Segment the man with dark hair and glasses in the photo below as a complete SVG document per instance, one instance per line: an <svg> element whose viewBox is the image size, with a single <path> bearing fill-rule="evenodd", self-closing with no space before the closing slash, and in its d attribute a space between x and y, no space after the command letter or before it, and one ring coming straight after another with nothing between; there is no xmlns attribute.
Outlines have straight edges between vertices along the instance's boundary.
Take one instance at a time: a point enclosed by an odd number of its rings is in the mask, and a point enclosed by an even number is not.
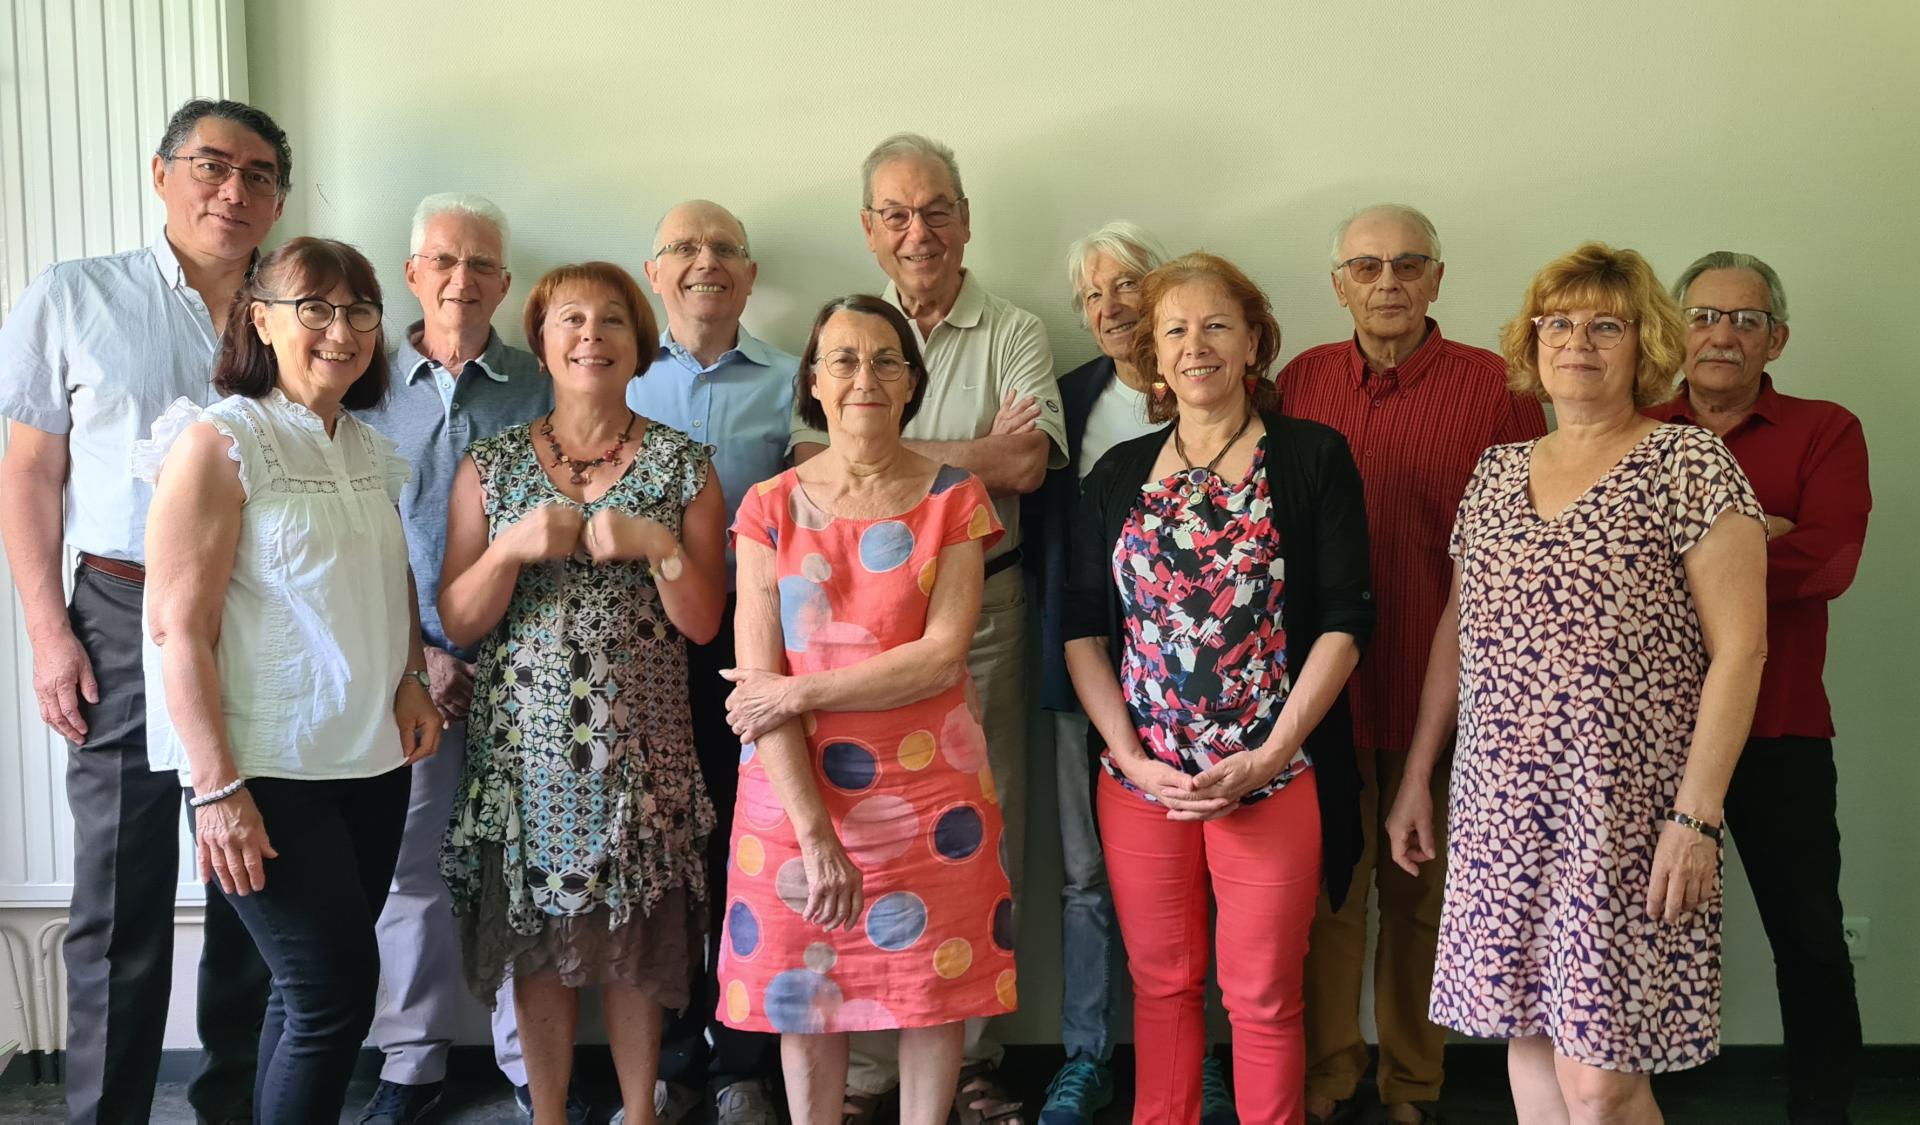
<svg viewBox="0 0 1920 1125"><path fill-rule="evenodd" d="M1005 822L1005 860L1016 903L1021 895L1026 807L1026 602L1019 541L1019 497L1040 488L1048 469L1065 467L1067 443L1046 331L1037 317L988 292L962 261L971 234L969 205L952 149L920 134L899 133L882 140L864 160L861 221L868 248L890 280L883 297L902 311L918 335L928 371L923 403L902 434L908 446L926 457L970 471L988 487L1006 534L987 554L983 603L969 659L988 747L991 773ZM1027 1118L996 1076L1001 1048L985 1036L984 1021L971 1020L954 1110L961 1125L1018 1125ZM899 1082L893 1036L857 1033L853 1038L847 1107L849 1124L871 1120L881 1098ZM825 448L829 436L796 418L792 438L794 459L799 462Z"/></svg>
<svg viewBox="0 0 1920 1125"><path fill-rule="evenodd" d="M449 822L466 750L466 720L473 693L474 652L446 640L437 608L452 480L469 444L538 416L551 408L551 385L531 353L505 343L491 323L510 286L508 218L493 202L476 194L440 193L424 197L414 211L404 275L422 315L391 343L389 390L383 403L358 415L395 442L413 470L400 503L416 589L431 695L446 724L437 754L414 765L407 821L389 895L377 924L383 996L368 1037L385 1055L380 1081L358 1120L365 1125L405 1125L427 1117L441 1098L449 1049L464 1025L469 1008L449 894L439 868L440 844ZM519 1094L527 1092L509 981L498 996L491 1016L497 1064ZM569 1108L584 1120L586 1107L578 1101Z"/></svg>
<svg viewBox="0 0 1920 1125"><path fill-rule="evenodd" d="M695 199L668 209L655 228L652 257L643 264L647 281L667 312L655 362L629 385L627 403L638 414L687 434L710 450L721 485L729 525L749 487L778 475L784 459L798 357L762 342L740 323L758 271L743 223L719 203ZM728 1028L715 1017L719 997L715 974L726 904L725 883L741 748L727 721L726 700L730 685L719 674L734 667L733 556L728 551L728 592L719 631L709 644L688 644L688 688L697 756L718 820L708 842L709 918L705 956L691 957L693 1003L666 1019L655 1099L658 1120L671 1125L704 1105L719 1125L775 1125L773 1079L778 1037Z"/></svg>
<svg viewBox="0 0 1920 1125"><path fill-rule="evenodd" d="M1682 384L1675 399L1645 411L1657 420L1703 425L1727 443L1768 515L1768 654L1752 726L1725 797L1725 825L1733 835L1773 952L1788 1065L1788 1117L1796 1123L1845 1122L1857 1071L1862 1032L1839 892L1840 854L1833 719L1823 680L1829 603L1850 587L1862 552L1871 505L1866 444L1859 419L1836 403L1779 394L1766 367L1783 353L1789 335L1785 291L1774 269L1750 254L1715 251L1690 264L1672 287L1687 328Z"/></svg>
<svg viewBox="0 0 1920 1125"><path fill-rule="evenodd" d="M1342 1122L1356 1118L1356 1090L1369 1061L1358 1018L1368 941L1369 878L1378 891L1379 936L1373 966L1379 1053L1377 1088L1390 1122L1431 1121L1441 1092L1445 1032L1427 1019L1445 863L1427 863L1417 878L1400 871L1380 849L1380 828L1393 805L1413 731L1428 651L1446 600L1452 564L1445 551L1459 501L1480 454L1490 445L1539 437L1547 430L1541 405L1506 390L1505 365L1498 354L1444 338L1427 309L1438 298L1445 269L1436 228L1421 211L1399 204L1377 204L1354 213L1335 231L1331 288L1354 322L1352 337L1303 351L1277 376L1285 414L1330 424L1345 436L1364 481L1378 617L1375 637L1350 682L1355 755L1363 777L1362 852L1352 892L1338 913L1320 896L1306 963L1307 1108L1309 1121ZM1433 800L1443 826L1449 769L1434 770Z"/></svg>
<svg viewBox="0 0 1920 1125"><path fill-rule="evenodd" d="M52 264L20 295L0 330L0 413L11 421L0 467L0 528L32 645L34 686L42 719L69 742L67 788L75 830L73 894L64 951L68 980L67 1105L71 1122L145 1122L150 1113L169 1004L182 791L179 774L149 767L141 632L145 523L152 488L131 475L131 449L175 398L213 404L212 368L231 305L284 204L292 157L284 132L259 109L234 101L192 100L174 113L150 163L151 187L165 204L165 228L143 249ZM202 1121L250 1120L259 1032L269 984L266 967L225 897L208 885L196 1012L204 1056L188 1097ZM68 547L79 556L70 605L63 591L63 565Z"/></svg>

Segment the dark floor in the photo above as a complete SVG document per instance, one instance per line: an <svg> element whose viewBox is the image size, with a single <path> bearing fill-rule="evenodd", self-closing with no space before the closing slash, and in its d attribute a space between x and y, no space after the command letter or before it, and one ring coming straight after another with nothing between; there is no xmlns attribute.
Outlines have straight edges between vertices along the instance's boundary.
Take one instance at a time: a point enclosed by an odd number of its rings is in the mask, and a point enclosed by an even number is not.
<svg viewBox="0 0 1920 1125"><path fill-rule="evenodd" d="M1726 1057L1700 1070L1656 1079L1655 1090L1667 1121L1679 1124L1765 1125L1784 1121L1784 1083L1777 1072L1777 1048L1733 1048ZM1449 1048L1448 1093L1442 1108L1450 1125L1512 1122L1514 1118L1506 1093L1502 1051L1496 1047L1469 1045ZM1874 1049L1853 1108L1856 1125L1894 1125L1920 1122L1920 1052L1905 1048ZM484 1055L457 1060L436 1122L452 1123L522 1122L505 1082L484 1067ZM17 1059L0 1080L0 1124L57 1122L65 1118L60 1086L50 1081L33 1082L29 1060ZM1058 1048L1024 1047L1010 1049L1005 1071L1008 1082L1036 1108L1060 1056ZM597 1106L595 1121L602 1121L619 1103L604 1049L582 1049L581 1080ZM159 1125L193 1125L182 1082L162 1082L151 1120ZM352 1086L342 1123L352 1123L375 1083L374 1059ZM1129 1108L1124 1097L1098 1118L1101 1125L1127 1122ZM1115 1059L1123 1091L1129 1086L1131 1055ZM50 1069L43 1066L41 1078L51 1078Z"/></svg>

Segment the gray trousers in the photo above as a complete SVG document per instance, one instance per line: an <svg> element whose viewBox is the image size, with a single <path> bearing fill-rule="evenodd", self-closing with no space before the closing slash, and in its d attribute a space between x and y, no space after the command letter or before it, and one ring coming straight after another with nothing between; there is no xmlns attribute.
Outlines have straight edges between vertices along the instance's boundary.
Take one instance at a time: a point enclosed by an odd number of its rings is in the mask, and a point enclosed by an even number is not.
<svg viewBox="0 0 1920 1125"><path fill-rule="evenodd" d="M444 1081L449 1050L472 1003L462 971L449 891L439 870L440 846L451 816L466 749L466 723L460 722L443 731L438 753L414 766L406 826L388 898L375 928L381 959L380 1000L368 1039L387 1055L380 1077L403 1085L424 1085ZM516 1087L527 1083L516 1031L511 978L500 989L491 1017L496 1063Z"/></svg>
<svg viewBox="0 0 1920 1125"><path fill-rule="evenodd" d="M1017 910L1022 891L1026 834L1026 740L1028 719L1025 575L1016 565L986 579L980 616L969 655L969 671L978 694L990 766L1004 822L1009 877ZM856 1092L877 1095L893 1089L900 1080L896 1032L864 1032L851 1035L848 1087ZM989 1034L987 1018L967 1019L964 1062L998 1064L1005 1051Z"/></svg>
<svg viewBox="0 0 1920 1125"><path fill-rule="evenodd" d="M86 744L69 748L66 784L74 830L74 886L64 947L68 1000L66 1092L69 1120L78 1123L145 1123L151 1112L170 998L183 790L175 773L151 771L147 758L140 585L82 567L76 575L69 619L92 664L101 701L80 706L89 729ZM259 1038L270 984L267 968L225 897L208 886L195 1018L204 1049L200 1070L189 1086L189 1100L203 1121L250 1118Z"/></svg>

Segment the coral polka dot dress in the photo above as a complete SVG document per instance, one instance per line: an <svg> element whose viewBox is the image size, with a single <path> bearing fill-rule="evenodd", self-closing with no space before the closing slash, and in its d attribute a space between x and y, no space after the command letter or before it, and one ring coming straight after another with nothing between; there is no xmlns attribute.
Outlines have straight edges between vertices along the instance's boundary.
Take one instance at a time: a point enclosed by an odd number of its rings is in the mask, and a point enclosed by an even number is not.
<svg viewBox="0 0 1920 1125"><path fill-rule="evenodd" d="M882 712L812 712L804 723L816 780L838 835L863 876L863 913L855 927L829 932L802 919L807 883L793 825L751 743L743 748L728 875L726 920L718 966L720 1019L733 1028L765 1032L830 1033L930 1026L1007 1012L1016 1006L1013 909L1003 850L1002 824L971 680L918 703ZM846 667L923 636L940 550L973 539L990 546L1002 533L984 486L964 470L942 466L927 496L909 512L883 520L832 517L810 501L793 470L755 486L741 503L732 533L773 548L787 661L794 675Z"/></svg>

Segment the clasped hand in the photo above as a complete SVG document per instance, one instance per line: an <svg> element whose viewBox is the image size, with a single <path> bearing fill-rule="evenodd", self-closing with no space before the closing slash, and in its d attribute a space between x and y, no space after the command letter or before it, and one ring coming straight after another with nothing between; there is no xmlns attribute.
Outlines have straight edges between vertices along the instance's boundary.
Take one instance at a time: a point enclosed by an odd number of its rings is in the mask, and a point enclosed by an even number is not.
<svg viewBox="0 0 1920 1125"><path fill-rule="evenodd" d="M732 730L742 743L753 742L800 714L793 702L793 677L759 669L730 668L719 671L722 677L735 685L726 700L727 718Z"/></svg>
<svg viewBox="0 0 1920 1125"><path fill-rule="evenodd" d="M1127 779L1167 808L1167 819L1181 821L1208 821L1235 811L1244 796L1272 779L1273 774L1264 767L1262 754L1255 749L1227 755L1197 775L1189 775L1148 754L1141 748L1136 753L1114 755Z"/></svg>
<svg viewBox="0 0 1920 1125"><path fill-rule="evenodd" d="M678 546L673 532L660 522L645 516L633 516L610 509L601 509L589 519L572 503L551 502L534 509L500 534L501 545L523 564L584 554L595 563L657 561L671 555Z"/></svg>

